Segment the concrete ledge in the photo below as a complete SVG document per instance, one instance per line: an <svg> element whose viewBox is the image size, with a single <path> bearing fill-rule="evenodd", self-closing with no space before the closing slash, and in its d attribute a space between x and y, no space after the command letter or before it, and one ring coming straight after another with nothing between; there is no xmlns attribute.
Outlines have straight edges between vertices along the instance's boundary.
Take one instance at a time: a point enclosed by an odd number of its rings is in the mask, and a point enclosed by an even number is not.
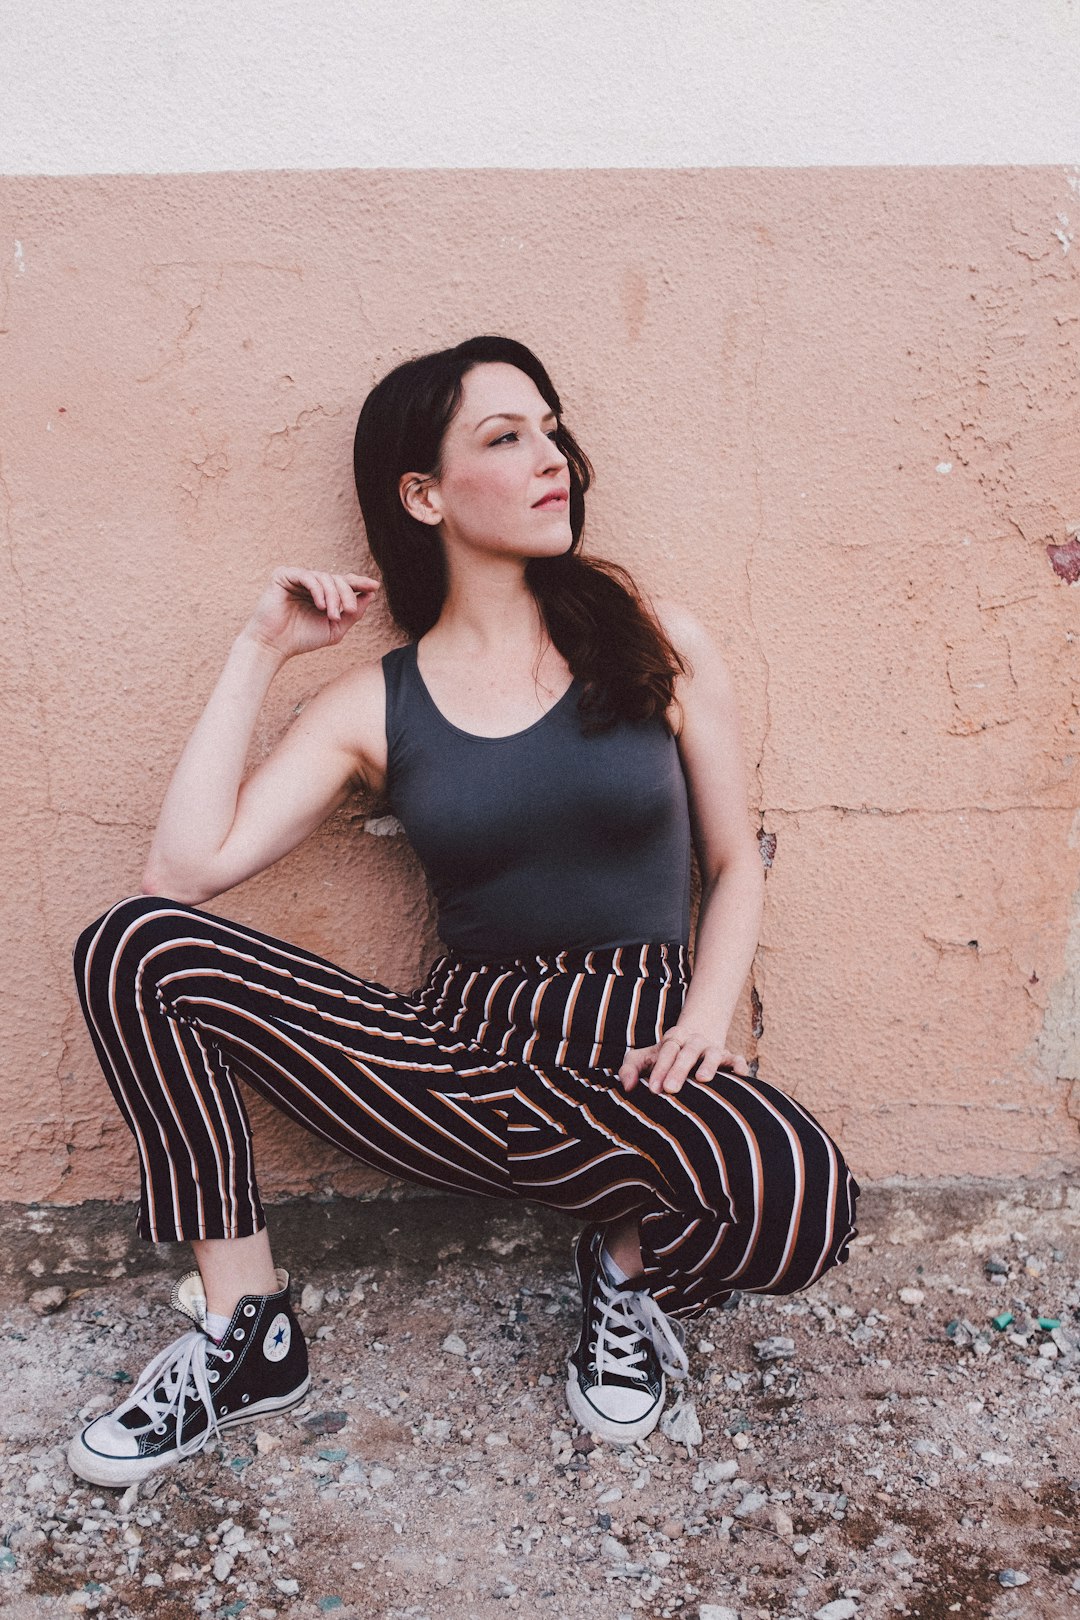
<svg viewBox="0 0 1080 1620"><path fill-rule="evenodd" d="M461 1252L563 1254L581 1221L539 1205L434 1193L403 1182L370 1199L305 1197L268 1206L268 1219L277 1259L291 1268L307 1270L321 1263L421 1267L430 1265L434 1249ZM186 1245L144 1243L136 1234L134 1203L90 1202L75 1206L13 1204L0 1202L0 1303L26 1300L32 1291L58 1283L68 1291L103 1286L117 1278L176 1273L178 1263L190 1264ZM993 1239L1018 1227L1045 1235L1080 1227L1080 1175L1045 1180L962 1178L932 1181L894 1179L864 1186L859 1203L859 1241L904 1245L948 1241L953 1234L967 1242Z"/></svg>

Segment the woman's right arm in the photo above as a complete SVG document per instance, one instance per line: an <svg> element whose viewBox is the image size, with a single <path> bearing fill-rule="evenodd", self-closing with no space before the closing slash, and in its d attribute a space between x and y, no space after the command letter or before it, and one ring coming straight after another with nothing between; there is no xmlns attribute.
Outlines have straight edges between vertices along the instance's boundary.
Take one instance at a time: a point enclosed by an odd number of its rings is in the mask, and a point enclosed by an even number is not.
<svg viewBox="0 0 1080 1620"><path fill-rule="evenodd" d="M362 615L380 586L369 577L283 567L276 569L249 622L235 639L221 674L175 768L164 799L143 878L143 891L196 905L264 869L297 845L343 802L362 774L362 750L358 748L357 707L344 701L344 689L355 684L355 670L327 684L306 707L269 756L244 781L243 774L254 727L272 680L289 657L337 643Z"/></svg>

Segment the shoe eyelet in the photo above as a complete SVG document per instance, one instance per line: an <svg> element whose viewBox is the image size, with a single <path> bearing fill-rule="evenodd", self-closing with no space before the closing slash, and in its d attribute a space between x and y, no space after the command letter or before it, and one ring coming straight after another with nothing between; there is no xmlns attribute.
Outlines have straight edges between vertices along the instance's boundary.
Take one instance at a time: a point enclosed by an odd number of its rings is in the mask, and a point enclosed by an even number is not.
<svg viewBox="0 0 1080 1620"><path fill-rule="evenodd" d="M220 1409L221 1414L226 1415L229 1409L227 1405L223 1405Z"/></svg>
<svg viewBox="0 0 1080 1620"><path fill-rule="evenodd" d="M162 1435L166 1433L166 1425L162 1424L153 1426L153 1433L157 1435Z"/></svg>
<svg viewBox="0 0 1080 1620"><path fill-rule="evenodd" d="M245 1339L245 1331L241 1328L237 1328L234 1332L233 1336L237 1341Z"/></svg>
<svg viewBox="0 0 1080 1620"><path fill-rule="evenodd" d="M219 1382L220 1374L216 1369L208 1371L208 1380L212 1383Z"/></svg>
<svg viewBox="0 0 1080 1620"><path fill-rule="evenodd" d="M222 1358L227 1362L232 1362L234 1358L234 1351L226 1349L222 1353Z"/></svg>
<svg viewBox="0 0 1080 1620"><path fill-rule="evenodd" d="M245 1394L241 1398L242 1404L246 1404L250 1398L249 1394Z"/></svg>
<svg viewBox="0 0 1080 1620"><path fill-rule="evenodd" d="M244 1308L244 1315L249 1318L254 1316L256 1312L256 1307L252 1304L247 1304Z"/></svg>

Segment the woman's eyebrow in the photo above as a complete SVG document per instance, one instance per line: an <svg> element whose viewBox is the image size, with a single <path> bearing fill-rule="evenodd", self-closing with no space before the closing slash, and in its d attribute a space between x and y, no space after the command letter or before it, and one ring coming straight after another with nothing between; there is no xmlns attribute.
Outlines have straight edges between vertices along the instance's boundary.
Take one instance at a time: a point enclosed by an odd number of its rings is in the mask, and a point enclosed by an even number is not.
<svg viewBox="0 0 1080 1620"><path fill-rule="evenodd" d="M528 417L517 413L494 413L475 425L477 432L486 422L497 418L515 421L527 421ZM542 421L553 420L558 421L556 413L550 410L543 415Z"/></svg>

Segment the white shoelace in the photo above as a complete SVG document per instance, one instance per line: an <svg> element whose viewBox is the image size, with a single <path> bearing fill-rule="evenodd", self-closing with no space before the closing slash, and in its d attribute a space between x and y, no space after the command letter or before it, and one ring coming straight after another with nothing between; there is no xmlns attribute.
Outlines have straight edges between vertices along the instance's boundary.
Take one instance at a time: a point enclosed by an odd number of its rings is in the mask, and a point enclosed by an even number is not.
<svg viewBox="0 0 1080 1620"><path fill-rule="evenodd" d="M648 1291L621 1289L610 1281L601 1268L596 1282L603 1303L594 1308L592 1324L595 1328L595 1359L598 1381L602 1383L606 1373L646 1381L648 1374L644 1363L645 1349L641 1342L642 1337L651 1343L663 1371L674 1379L683 1379L688 1373L688 1360L684 1347L684 1334L679 1325L667 1317Z"/></svg>
<svg viewBox="0 0 1080 1620"><path fill-rule="evenodd" d="M213 1402L206 1362L207 1351L214 1348L203 1332L196 1329L182 1336L167 1347L145 1367L131 1395L112 1415L116 1420L137 1406L147 1413L147 1422L130 1431L134 1434L163 1431L163 1420L175 1411L177 1450L179 1457L187 1456L204 1447L211 1433L220 1436L220 1430ZM200 1431L187 1442L180 1443L186 1415L200 1401L208 1419L208 1428ZM165 1399L161 1399L154 1393L158 1383L164 1387Z"/></svg>

